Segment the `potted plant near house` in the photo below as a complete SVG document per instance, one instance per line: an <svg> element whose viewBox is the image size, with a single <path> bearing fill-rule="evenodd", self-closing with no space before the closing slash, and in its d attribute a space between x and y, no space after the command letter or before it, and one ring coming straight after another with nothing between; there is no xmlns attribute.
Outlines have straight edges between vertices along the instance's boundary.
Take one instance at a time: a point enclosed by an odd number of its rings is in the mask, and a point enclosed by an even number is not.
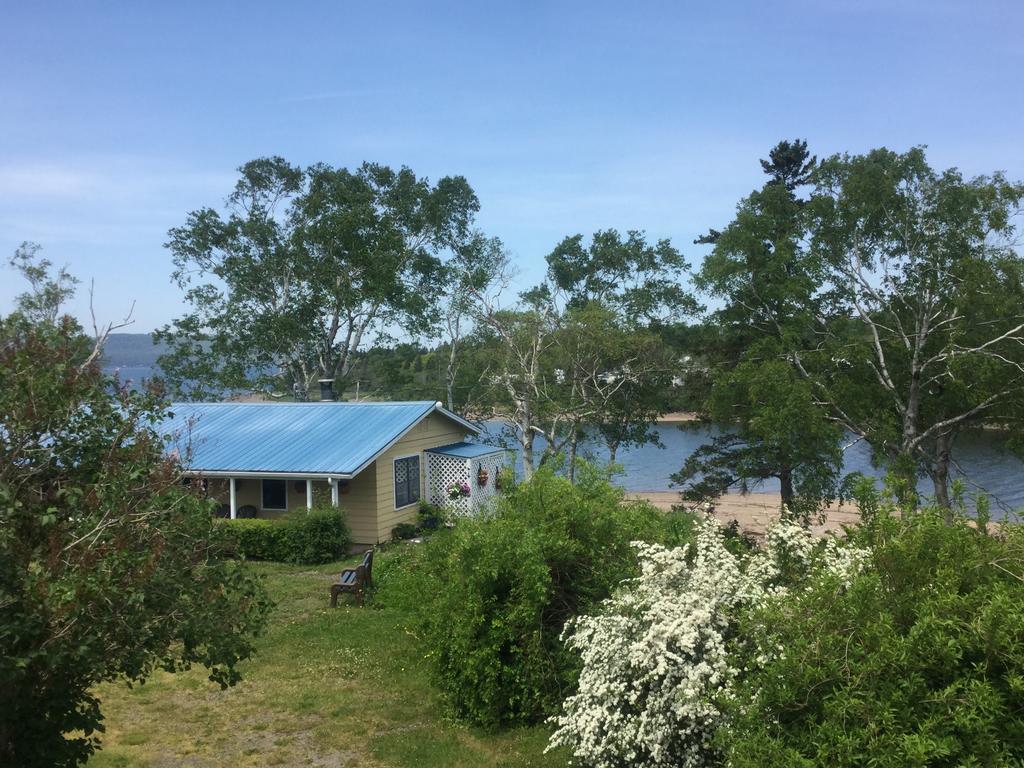
<svg viewBox="0 0 1024 768"><path fill-rule="evenodd" d="M468 498L471 494L471 489L468 483L463 481L457 481L450 485L447 490L448 499L455 500L462 498Z"/></svg>

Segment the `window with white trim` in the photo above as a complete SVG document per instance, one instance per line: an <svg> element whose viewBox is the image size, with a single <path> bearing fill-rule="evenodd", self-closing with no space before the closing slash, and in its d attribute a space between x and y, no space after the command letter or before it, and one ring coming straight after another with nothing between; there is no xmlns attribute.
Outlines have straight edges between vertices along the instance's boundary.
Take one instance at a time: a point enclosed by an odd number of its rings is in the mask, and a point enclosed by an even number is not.
<svg viewBox="0 0 1024 768"><path fill-rule="evenodd" d="M287 481L283 479L276 479L264 478L262 483L261 508L267 510L287 510Z"/></svg>
<svg viewBox="0 0 1024 768"><path fill-rule="evenodd" d="M395 509L417 502L420 496L420 476L419 455L394 459L394 485Z"/></svg>

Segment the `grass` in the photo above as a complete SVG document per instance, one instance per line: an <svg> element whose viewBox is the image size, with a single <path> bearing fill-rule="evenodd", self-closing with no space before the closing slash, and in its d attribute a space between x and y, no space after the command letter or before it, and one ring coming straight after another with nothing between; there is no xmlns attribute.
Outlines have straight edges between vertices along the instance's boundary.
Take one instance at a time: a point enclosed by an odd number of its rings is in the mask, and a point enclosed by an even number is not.
<svg viewBox="0 0 1024 768"><path fill-rule="evenodd" d="M208 681L202 668L175 675L159 673L143 685L106 684L100 688L106 727L102 750L87 764L92 768L123 768L179 766L387 766L520 767L565 766L565 754L543 754L549 730L541 726L490 733L460 725L446 716L413 638L403 630L404 616L392 608L359 608L347 603L333 610L328 607L328 587L341 564L313 567L255 563L250 566L263 576L277 605L254 658L242 665L243 682L225 691Z"/></svg>

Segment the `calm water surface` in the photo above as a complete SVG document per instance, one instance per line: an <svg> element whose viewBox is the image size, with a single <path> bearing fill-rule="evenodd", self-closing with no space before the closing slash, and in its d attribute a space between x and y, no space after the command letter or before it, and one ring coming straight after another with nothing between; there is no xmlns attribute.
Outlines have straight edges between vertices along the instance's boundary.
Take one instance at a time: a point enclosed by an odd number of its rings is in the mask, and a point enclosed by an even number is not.
<svg viewBox="0 0 1024 768"><path fill-rule="evenodd" d="M953 455L967 479L969 493L984 491L992 500L993 512L1024 510L1024 463L1003 448L1006 434L993 431L978 430L966 433L959 438ZM687 457L721 430L715 427L684 428L673 424L663 424L657 429L663 448L651 445L619 450L617 460L625 471L614 479L621 486L630 491L662 491L675 490L669 477L679 470ZM862 443L857 443L845 451L844 474L856 471L879 478L882 474L871 466L869 449ZM598 441L588 440L582 443L580 455L599 464L607 463L609 453ZM136 385L154 374L151 367L119 366L121 381L130 380ZM499 443L503 427L502 422L492 421L485 424L485 439ZM778 482L773 480L751 487L752 491L778 491ZM922 479L920 489L926 496L931 494L931 483ZM544 449L543 440L537 440L537 454ZM518 461L520 472L522 459L520 454Z"/></svg>
<svg viewBox="0 0 1024 768"><path fill-rule="evenodd" d="M953 457L963 470L968 482L968 493L984 491L992 498L993 512L1024 509L1024 463L1005 449L1006 433L984 430L966 432L957 441ZM651 445L619 450L616 461L623 466L624 472L615 478L616 483L630 491L659 491L674 490L670 477L696 449L722 431L715 427L682 428L672 424L663 424L657 429L663 448ZM867 475L879 477L883 473L871 466L869 448L863 443L858 443L845 450L843 474L859 471ZM581 455L598 463L608 462L608 451L596 441L587 440L581 450ZM499 422L488 422L485 430L492 439L499 439L504 426ZM750 489L754 491L778 491L778 481L771 480ZM931 495L931 482L923 479L919 489L926 495ZM543 449L543 442L538 440L538 452ZM521 472L521 454L517 460Z"/></svg>

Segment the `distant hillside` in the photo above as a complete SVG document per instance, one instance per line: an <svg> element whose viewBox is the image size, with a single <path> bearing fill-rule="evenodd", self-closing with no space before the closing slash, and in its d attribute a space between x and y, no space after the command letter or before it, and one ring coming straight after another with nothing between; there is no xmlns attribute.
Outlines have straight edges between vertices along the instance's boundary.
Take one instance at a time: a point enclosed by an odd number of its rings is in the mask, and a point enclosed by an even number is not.
<svg viewBox="0 0 1024 768"><path fill-rule="evenodd" d="M158 357L166 351L165 345L156 346L153 342L152 335L147 333L113 333L108 337L104 350L104 367L108 369L121 368L154 368Z"/></svg>

